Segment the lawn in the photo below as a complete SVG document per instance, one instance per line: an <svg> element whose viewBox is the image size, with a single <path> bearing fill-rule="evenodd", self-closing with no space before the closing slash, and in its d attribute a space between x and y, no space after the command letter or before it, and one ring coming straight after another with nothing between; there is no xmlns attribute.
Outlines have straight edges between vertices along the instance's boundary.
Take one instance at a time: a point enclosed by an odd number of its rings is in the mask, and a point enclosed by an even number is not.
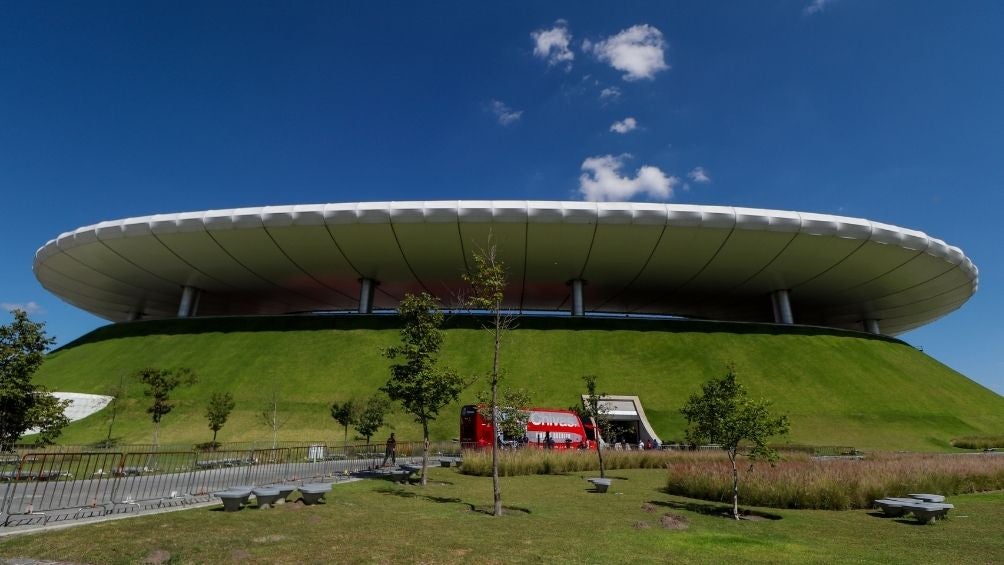
<svg viewBox="0 0 1004 565"><path fill-rule="evenodd" d="M968 379L907 344L890 339L834 330L749 324L654 320L526 318L505 338L501 363L508 385L526 388L536 406L565 407L578 403L584 374L597 374L601 393L639 395L655 431L666 441L683 439L684 422L678 408L708 378L721 376L727 362L734 362L740 379L754 396L772 400L777 411L788 414L792 423L789 441L805 444L850 446L866 450L952 450L951 438L996 433L1004 426L1004 398ZM280 440L341 440L343 434L329 414L331 401L372 395L389 378L389 364L380 351L398 341L397 319L391 316L357 317L290 316L149 321L106 326L51 354L38 373L38 382L59 391L104 393L121 378L142 367L193 367L201 378L196 385L175 392L176 408L162 421L161 442L197 444L213 437L204 417L206 400L213 391L231 391L238 405L219 435L220 442L270 439L270 430L261 423L261 415L273 390L279 395L281 416L289 419L279 432ZM491 339L471 318L455 317L449 321L441 359L467 376L485 375L491 364ZM148 443L153 433L141 384L129 380L114 435L126 443ZM459 403L448 406L430 428L434 439L448 440L458 436L458 408L486 386L483 379L464 392ZM105 439L108 421L100 414L70 425L61 442L87 445ZM419 439L420 430L411 417L397 410L388 420L401 439Z"/></svg>
<svg viewBox="0 0 1004 565"><path fill-rule="evenodd" d="M611 493L591 493L583 474L503 478L506 515L498 519L485 514L492 498L490 478L465 476L453 469L432 469L430 486L400 485L375 479L335 486L326 505L305 507L295 503L264 511L249 509L227 514L214 507L107 522L40 534L0 539L0 558L25 557L95 563L134 563L151 556L175 563L206 563L238 560L265 563L336 562L507 562L605 563L630 562L836 562L912 563L923 562L987 563L1004 560L1004 492L951 497L956 507L951 519L924 527L910 520L881 518L871 511L764 510L776 519L736 522L717 515L713 504L665 494L665 470L617 470Z"/></svg>

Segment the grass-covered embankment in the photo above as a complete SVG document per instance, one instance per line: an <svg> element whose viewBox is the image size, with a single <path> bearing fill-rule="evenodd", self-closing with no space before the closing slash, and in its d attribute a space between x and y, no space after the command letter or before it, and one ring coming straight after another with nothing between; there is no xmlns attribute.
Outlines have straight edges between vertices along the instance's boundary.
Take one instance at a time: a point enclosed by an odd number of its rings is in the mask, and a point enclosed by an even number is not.
<svg viewBox="0 0 1004 565"><path fill-rule="evenodd" d="M602 392L639 395L654 429L667 441L682 439L684 423L678 409L703 381L723 373L725 364L732 361L752 396L768 398L792 419L790 441L803 444L852 446L862 449L944 450L952 437L993 434L1004 428L1004 399L903 342L848 332L765 325L646 320L526 318L503 341L502 366L510 385L527 388L537 406L567 407L577 402L584 374L597 374ZM218 437L222 442L270 438L270 430L259 421L271 391L277 390L286 421L279 439L341 438L341 430L329 416L332 400L369 396L389 378L388 363L380 351L399 340L395 316L291 316L148 321L103 327L52 353L37 375L39 381L55 390L104 394L117 380L141 367L193 367L200 376L198 384L176 392L177 406L162 422L161 442L206 442L212 437L203 415L207 397L216 390L232 391L238 406ZM441 359L467 375L485 375L491 364L491 337L469 317L450 319ZM116 422L114 435L129 443L148 443L152 431L140 383L127 381L124 409ZM105 439L106 422L100 413L69 426L61 442L90 443ZM458 404L445 409L431 428L435 439L458 437ZM389 420L401 439L420 438L419 428L407 415L397 412ZM463 393L461 403L472 402L483 380Z"/></svg>
<svg viewBox="0 0 1004 565"><path fill-rule="evenodd" d="M665 494L665 470L619 470L610 474L616 478L610 493L596 494L581 474L503 478L504 516L495 519L484 514L492 505L491 478L464 476L451 469L431 469L430 486L422 487L370 480L335 486L324 505L305 507L289 504L268 510L245 509L235 514L204 508L98 524L0 540L0 557L102 563L139 563L149 558L172 563L219 563L237 561L256 563L526 563L753 563L993 563L1004 554L1004 538L999 533L1004 511L1000 493L952 497L952 518L927 526L914 526L913 520L885 519L869 511L830 512L805 510L763 510L779 520L737 521L721 517L718 505Z"/></svg>

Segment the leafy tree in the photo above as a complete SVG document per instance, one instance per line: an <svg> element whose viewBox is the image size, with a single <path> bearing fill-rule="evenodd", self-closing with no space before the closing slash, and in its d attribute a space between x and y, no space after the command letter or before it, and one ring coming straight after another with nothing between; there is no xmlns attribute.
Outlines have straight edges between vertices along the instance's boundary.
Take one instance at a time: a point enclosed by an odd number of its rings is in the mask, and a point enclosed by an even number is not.
<svg viewBox="0 0 1004 565"><path fill-rule="evenodd" d="M500 412L499 393L500 369L500 357L503 334L515 323L515 317L503 311L502 307L507 280L504 262L497 256L497 247L493 237L490 233L487 248L476 251L473 256L474 271L463 275L463 279L471 286L472 292L465 302L470 309L488 311L490 320L484 327L493 335L493 347L492 366L490 374L490 393L486 403L487 415L496 433L502 428L499 420ZM496 517L503 513L498 465L498 441L492 441L492 475L494 504L493 513ZM510 416L518 416L517 410Z"/></svg>
<svg viewBox="0 0 1004 565"><path fill-rule="evenodd" d="M383 351L386 357L397 362L391 366L391 377L381 389L392 401L400 403L405 412L410 413L423 428L423 462L421 485L427 484L426 469L428 461L429 433L429 422L434 420L442 408L455 401L466 385L464 379L451 369L437 366L437 357L443 338L441 328L443 314L437 307L437 301L426 292L419 295L406 294L399 306L399 314L404 324L401 330L401 344Z"/></svg>
<svg viewBox="0 0 1004 565"><path fill-rule="evenodd" d="M390 403L389 399L382 395L375 395L368 400L362 407L354 424L355 430L366 439L367 446L370 442L371 438L384 424L385 417L390 407Z"/></svg>
<svg viewBox="0 0 1004 565"><path fill-rule="evenodd" d="M230 392L214 392L210 397L207 407L206 414L210 429L213 430L213 435L212 444L215 449L218 431L223 427L232 411L235 407L235 402Z"/></svg>
<svg viewBox="0 0 1004 565"><path fill-rule="evenodd" d="M709 380L702 385L702 394L692 394L681 410L688 423L686 435L689 444L717 444L727 451L733 469L733 517L739 520L738 501L739 475L736 460L738 455L744 455L753 460L777 461L778 453L765 443L770 436L786 433L790 426L786 415L774 417L769 414L769 402L764 400L753 401L747 398L747 391L736 379L734 367L730 364L724 378Z"/></svg>
<svg viewBox="0 0 1004 565"><path fill-rule="evenodd" d="M29 411L29 420L34 428L40 429L35 440L36 445L44 446L54 444L56 439L61 434L64 427L69 424L69 418L65 415L65 411L71 404L71 400L61 400L51 394L41 391L36 391L34 404Z"/></svg>
<svg viewBox="0 0 1004 565"><path fill-rule="evenodd" d="M598 458L599 469L601 478L605 478L605 469L602 456L601 441L601 434L607 430L609 422L609 416L607 406L601 402L602 399L605 394L597 394L597 377L594 375L586 375L582 377L587 389L587 393L581 415L588 419L592 420L594 427L594 436L596 443L596 450Z"/></svg>
<svg viewBox="0 0 1004 565"><path fill-rule="evenodd" d="M158 446L160 423L163 417L172 411L174 404L171 400L170 396L173 391L180 386L188 386L194 384L197 380L197 376L191 368L165 369L145 368L134 372L133 377L146 385L144 395L153 399L152 403L146 410L151 416L154 426L153 445Z"/></svg>
<svg viewBox="0 0 1004 565"><path fill-rule="evenodd" d="M334 402L331 407L331 417L344 428L344 439L343 443L347 446L347 440L348 428L357 423L362 407L356 399L349 399L344 402Z"/></svg>
<svg viewBox="0 0 1004 565"><path fill-rule="evenodd" d="M48 419L52 414L53 403L59 403L44 387L32 383L32 377L44 360L44 352L55 341L44 333L44 324L31 321L24 310L12 310L14 320L8 325L0 325L0 451L10 451L22 434L29 429L41 425L57 435L62 426L58 418Z"/></svg>

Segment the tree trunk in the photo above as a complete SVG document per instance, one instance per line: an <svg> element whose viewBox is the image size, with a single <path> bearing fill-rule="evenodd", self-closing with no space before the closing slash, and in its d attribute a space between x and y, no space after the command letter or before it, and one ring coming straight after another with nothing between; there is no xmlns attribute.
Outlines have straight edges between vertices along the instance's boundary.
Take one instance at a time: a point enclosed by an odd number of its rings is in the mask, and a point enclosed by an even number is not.
<svg viewBox="0 0 1004 565"><path fill-rule="evenodd" d="M347 446L347 433L348 425L345 425L344 427L343 446ZM367 444L369 443L369 439L367 436Z"/></svg>
<svg viewBox="0 0 1004 565"><path fill-rule="evenodd" d="M736 452L733 450L729 450L730 461L732 465L733 475L733 515L734 519L738 520L740 519L738 507L738 472L736 462Z"/></svg>
<svg viewBox="0 0 1004 565"><path fill-rule="evenodd" d="M213 429L213 433L212 444L215 450L216 441L217 437L218 429Z"/></svg>
<svg viewBox="0 0 1004 565"><path fill-rule="evenodd" d="M424 419L422 423L423 427L423 451L421 475L420 483L423 487L427 485L427 475L426 475L428 463L429 438L428 423Z"/></svg>
<svg viewBox="0 0 1004 565"><path fill-rule="evenodd" d="M596 448L598 457L600 476L600 478L605 478L605 469L603 461L601 445L601 437L600 433L598 429L595 425L595 419L594 421L594 436L596 443Z"/></svg>
<svg viewBox="0 0 1004 565"><path fill-rule="evenodd" d="M494 502L493 515L498 517L503 515L501 488L498 467L498 436L500 428L496 421L497 409L497 402L498 374L501 334L499 304L496 304L495 318L495 338L493 362L491 388L491 403L493 430L496 436L493 440L492 455L493 498Z"/></svg>

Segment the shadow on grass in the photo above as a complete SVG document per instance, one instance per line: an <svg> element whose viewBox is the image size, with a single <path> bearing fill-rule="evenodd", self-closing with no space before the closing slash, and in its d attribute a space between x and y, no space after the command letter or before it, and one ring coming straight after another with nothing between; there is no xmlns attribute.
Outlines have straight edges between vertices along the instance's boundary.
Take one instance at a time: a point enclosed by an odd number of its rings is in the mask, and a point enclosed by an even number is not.
<svg viewBox="0 0 1004 565"><path fill-rule="evenodd" d="M439 504L455 504L467 507L469 512L478 513L489 515L493 515L493 508L489 507L479 507L472 503L466 502L456 497L445 497L426 495L399 489L382 488L377 490L377 493L411 499L416 498ZM503 505L503 512L516 512L528 515L532 513L530 509L526 508Z"/></svg>
<svg viewBox="0 0 1004 565"><path fill-rule="evenodd" d="M117 339L155 335L181 335L188 334L281 331L352 330L362 329L375 330L400 329L400 319L391 312L362 315L351 313L329 314L312 314L308 313L264 316L203 316L196 318L153 319L111 324L92 331L58 348L54 352L68 350L86 344ZM791 325L762 322L738 322L653 318L570 317L526 316L520 318L520 328L537 330L650 331L673 333L718 333L784 335L828 335L906 344L896 338L859 331L807 325ZM448 317L444 324L444 329L481 329L483 320L477 315L454 315Z"/></svg>
<svg viewBox="0 0 1004 565"><path fill-rule="evenodd" d="M649 504L671 508L678 510L685 510L706 515L732 519L732 506L707 502L691 502L657 501L648 501ZM782 516L758 510L740 509L740 513L741 517L747 517L756 519L777 520L782 520Z"/></svg>

